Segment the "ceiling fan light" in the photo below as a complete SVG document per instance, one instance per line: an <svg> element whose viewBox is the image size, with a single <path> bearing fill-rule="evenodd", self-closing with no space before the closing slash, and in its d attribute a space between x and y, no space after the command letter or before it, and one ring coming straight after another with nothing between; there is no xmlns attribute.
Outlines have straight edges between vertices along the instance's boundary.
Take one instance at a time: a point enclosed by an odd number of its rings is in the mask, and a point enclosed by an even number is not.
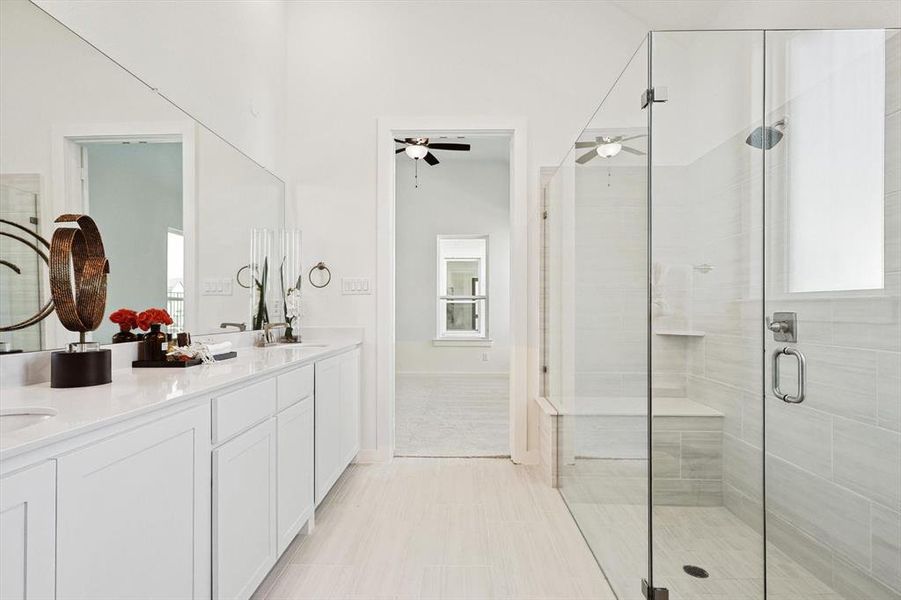
<svg viewBox="0 0 901 600"><path fill-rule="evenodd" d="M618 142L611 142L609 143L605 143L599 144L596 151L599 156L603 158L610 158L617 155L622 149L622 144Z"/></svg>
<svg viewBox="0 0 901 600"><path fill-rule="evenodd" d="M411 158L415 160L422 159L428 154L429 150L427 146L421 145L408 145L405 149L405 153Z"/></svg>

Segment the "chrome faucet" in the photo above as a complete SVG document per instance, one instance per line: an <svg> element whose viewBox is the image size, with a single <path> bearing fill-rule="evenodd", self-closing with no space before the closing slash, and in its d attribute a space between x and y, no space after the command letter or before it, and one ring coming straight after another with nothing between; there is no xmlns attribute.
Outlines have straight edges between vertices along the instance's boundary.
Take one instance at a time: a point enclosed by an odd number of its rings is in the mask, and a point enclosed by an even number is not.
<svg viewBox="0 0 901 600"><path fill-rule="evenodd" d="M235 327L242 332L246 330L246 323L224 322L220 324L220 328L224 329L228 327Z"/></svg>
<svg viewBox="0 0 901 600"><path fill-rule="evenodd" d="M266 323L263 325L262 344L264 346L276 345L274 344L277 343L272 340L271 330L274 329L284 327L289 327L290 323L280 322L278 323Z"/></svg>

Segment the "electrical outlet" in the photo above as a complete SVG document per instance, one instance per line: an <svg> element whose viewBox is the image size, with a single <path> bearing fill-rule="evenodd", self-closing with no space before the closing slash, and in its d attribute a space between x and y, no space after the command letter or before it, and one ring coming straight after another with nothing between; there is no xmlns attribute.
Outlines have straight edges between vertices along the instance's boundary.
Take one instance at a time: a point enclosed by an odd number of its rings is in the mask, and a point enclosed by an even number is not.
<svg viewBox="0 0 901 600"><path fill-rule="evenodd" d="M489 354L487 352L483 352L481 355L481 360L484 362L488 362L489 358Z"/></svg>
<svg viewBox="0 0 901 600"><path fill-rule="evenodd" d="M342 294L347 295L369 295L372 293L370 279L368 278L342 278Z"/></svg>

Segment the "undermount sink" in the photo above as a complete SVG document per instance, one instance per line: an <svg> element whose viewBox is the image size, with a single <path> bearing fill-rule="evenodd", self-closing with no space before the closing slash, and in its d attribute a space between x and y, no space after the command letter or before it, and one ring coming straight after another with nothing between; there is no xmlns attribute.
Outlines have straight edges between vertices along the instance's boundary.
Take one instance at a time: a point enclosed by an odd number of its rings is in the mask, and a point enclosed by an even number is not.
<svg viewBox="0 0 901 600"><path fill-rule="evenodd" d="M57 410L52 408L38 407L24 407L20 408L10 408L0 409L0 434L6 434L44 421L58 414Z"/></svg>

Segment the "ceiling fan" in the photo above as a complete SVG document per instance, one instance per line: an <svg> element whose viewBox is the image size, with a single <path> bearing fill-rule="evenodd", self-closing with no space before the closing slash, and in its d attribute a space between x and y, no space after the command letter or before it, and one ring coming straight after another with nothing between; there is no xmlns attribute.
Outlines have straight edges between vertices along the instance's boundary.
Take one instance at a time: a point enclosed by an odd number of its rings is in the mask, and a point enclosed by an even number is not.
<svg viewBox="0 0 901 600"><path fill-rule="evenodd" d="M435 150L470 151L470 144L456 143L430 142L429 138L419 137L414 138L396 139L394 141L404 145L404 147L396 149L396 154L404 152L411 158L415 160L424 159L426 163L432 166L439 164L439 159L430 151Z"/></svg>
<svg viewBox="0 0 901 600"><path fill-rule="evenodd" d="M648 136L645 134L640 134L627 137L621 135L617 136L597 136L595 141L576 142L575 148L580 149L590 148L590 151L577 158L576 162L583 165L598 156L605 158L610 158L617 155L622 151L637 155L645 155L646 153L630 146L623 145L623 142L629 141Z"/></svg>

